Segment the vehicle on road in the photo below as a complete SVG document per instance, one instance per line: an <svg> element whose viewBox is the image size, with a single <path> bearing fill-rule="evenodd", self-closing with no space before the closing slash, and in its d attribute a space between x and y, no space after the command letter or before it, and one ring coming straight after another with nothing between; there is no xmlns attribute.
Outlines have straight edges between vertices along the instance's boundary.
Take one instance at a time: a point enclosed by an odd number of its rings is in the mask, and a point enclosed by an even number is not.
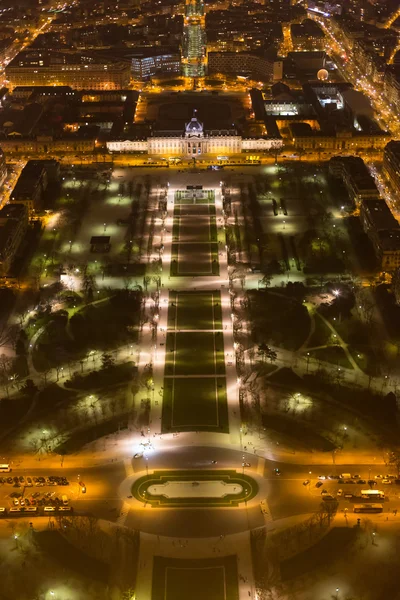
<svg viewBox="0 0 400 600"><path fill-rule="evenodd" d="M337 492L337 496L342 496L343 492L342 488L341 490L340 488Z"/></svg>
<svg viewBox="0 0 400 600"><path fill-rule="evenodd" d="M344 496L344 498L348 499L353 498L353 494L351 493L345 493Z"/></svg>
<svg viewBox="0 0 400 600"><path fill-rule="evenodd" d="M328 478L324 475L319 475L318 478L320 480L325 480Z"/></svg>
<svg viewBox="0 0 400 600"><path fill-rule="evenodd" d="M379 474L377 475L375 475L375 479L383 479L383 476Z"/></svg>
<svg viewBox="0 0 400 600"><path fill-rule="evenodd" d="M86 488L85 484L81 481L79 481L80 489L82 493L86 493Z"/></svg>
<svg viewBox="0 0 400 600"><path fill-rule="evenodd" d="M351 474L349 473L342 473L341 476L341 478L345 480L347 479L351 479Z"/></svg>
<svg viewBox="0 0 400 600"><path fill-rule="evenodd" d="M376 490L362 490L361 493L362 498L375 498L384 499L385 497L385 493L384 491Z"/></svg>
<svg viewBox="0 0 400 600"><path fill-rule="evenodd" d="M0 472L10 472L13 470L9 467L11 466L7 463L2 463L4 464L0 464Z"/></svg>
<svg viewBox="0 0 400 600"><path fill-rule="evenodd" d="M355 504L353 509L355 513L379 513L383 512L383 505L381 504Z"/></svg>
<svg viewBox="0 0 400 600"><path fill-rule="evenodd" d="M387 478L385 478L382 480L382 484L389 485L387 484L392 484L392 480Z"/></svg>
<svg viewBox="0 0 400 600"><path fill-rule="evenodd" d="M360 479L355 483L360 484L364 484L364 486L367 482L364 480Z"/></svg>
<svg viewBox="0 0 400 600"><path fill-rule="evenodd" d="M310 484L310 480L305 480L303 483L304 486L306 486Z"/></svg>
<svg viewBox="0 0 400 600"><path fill-rule="evenodd" d="M320 487L323 485L323 482L319 481L315 484L315 487L319 488Z"/></svg>

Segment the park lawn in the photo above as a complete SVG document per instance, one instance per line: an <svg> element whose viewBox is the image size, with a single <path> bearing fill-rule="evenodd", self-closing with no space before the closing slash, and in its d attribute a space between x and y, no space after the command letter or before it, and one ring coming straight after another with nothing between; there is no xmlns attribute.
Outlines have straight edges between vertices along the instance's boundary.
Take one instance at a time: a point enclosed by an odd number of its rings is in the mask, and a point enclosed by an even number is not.
<svg viewBox="0 0 400 600"><path fill-rule="evenodd" d="M151 600L200 600L239 600L237 559L234 555L212 559L173 559L156 556L153 563L152 596Z"/></svg>
<svg viewBox="0 0 400 600"><path fill-rule="evenodd" d="M92 424L86 428L72 433L69 438L54 449L55 454L66 455L77 453L86 445L98 439L112 434L128 428L129 418L129 414L122 414L107 420L100 423Z"/></svg>
<svg viewBox="0 0 400 600"><path fill-rule="evenodd" d="M108 564L86 554L63 537L58 531L47 529L39 532L33 531L35 543L40 550L47 555L49 560L61 563L64 569L69 569L84 577L103 582L104 584L108 584L109 570ZM51 568L51 562L48 567Z"/></svg>
<svg viewBox="0 0 400 600"><path fill-rule="evenodd" d="M92 303L75 312L68 321L67 311L59 311L53 315L51 320L47 321L45 328L39 337L33 350L33 361L37 370L45 371L70 361L79 360L87 355L88 350L96 350L105 351L124 344L131 344L137 340L140 309L141 293L127 290L120 290L104 302Z"/></svg>
<svg viewBox="0 0 400 600"><path fill-rule="evenodd" d="M162 419L162 431L216 431L225 433L229 432L227 401L225 382L224 378L214 378L165 378L164 383L164 389Z"/></svg>
<svg viewBox="0 0 400 600"><path fill-rule="evenodd" d="M315 329L309 340L308 345L309 349L317 346L321 346L327 344L330 339L332 335L332 331L330 329L316 312L314 316L315 325Z"/></svg>
<svg viewBox="0 0 400 600"><path fill-rule="evenodd" d="M349 369L353 368L346 355L343 349L339 346L330 346L309 351L310 357L315 359L330 363L334 365Z"/></svg>
<svg viewBox="0 0 400 600"><path fill-rule="evenodd" d="M297 350L304 342L307 338L310 328L310 317L306 307L302 303L287 297L277 292L252 290L247 292L249 300L249 306L253 338L256 343L267 342L291 350Z"/></svg>
<svg viewBox="0 0 400 600"><path fill-rule="evenodd" d="M222 314L220 292L180 292L178 293L170 293L169 297L168 318L168 329L174 328L178 330L191 329L222 329Z"/></svg>
<svg viewBox="0 0 400 600"><path fill-rule="evenodd" d="M165 374L173 376L180 375L225 375L223 335L219 332L214 333L206 332L170 332L167 334L166 347L166 355Z"/></svg>
<svg viewBox="0 0 400 600"><path fill-rule="evenodd" d="M306 573L316 571L320 574L322 569L326 567L332 568L336 561L343 557L350 549L357 537L357 528L351 527L334 527L323 537L315 544L309 548L284 561L280 565L280 570L283 581L302 576Z"/></svg>

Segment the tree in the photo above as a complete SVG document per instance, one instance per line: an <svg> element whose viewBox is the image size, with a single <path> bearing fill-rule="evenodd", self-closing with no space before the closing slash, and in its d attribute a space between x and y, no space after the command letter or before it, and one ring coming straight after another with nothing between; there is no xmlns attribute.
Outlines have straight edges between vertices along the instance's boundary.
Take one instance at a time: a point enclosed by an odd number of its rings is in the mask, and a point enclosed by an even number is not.
<svg viewBox="0 0 400 600"><path fill-rule="evenodd" d="M272 278L272 274L270 273L265 273L263 277L259 280L258 284L261 285L262 285L266 288L270 286L271 284Z"/></svg>
<svg viewBox="0 0 400 600"><path fill-rule="evenodd" d="M15 339L19 332L19 327L15 325L11 326L4 324L0 327L0 347L7 346L14 346Z"/></svg>
<svg viewBox="0 0 400 600"><path fill-rule="evenodd" d="M263 342L258 347L257 353L262 359L264 363L266 359L269 359L271 363L276 361L277 359L277 352L270 348L267 344Z"/></svg>
<svg viewBox="0 0 400 600"><path fill-rule="evenodd" d="M107 353L103 353L101 360L102 360L102 367L103 369L107 369L113 367L115 363L115 359L109 354Z"/></svg>
<svg viewBox="0 0 400 600"><path fill-rule="evenodd" d="M400 477L400 450L394 450L389 453L389 456L387 462L388 466L392 467L396 470L396 474L399 479Z"/></svg>

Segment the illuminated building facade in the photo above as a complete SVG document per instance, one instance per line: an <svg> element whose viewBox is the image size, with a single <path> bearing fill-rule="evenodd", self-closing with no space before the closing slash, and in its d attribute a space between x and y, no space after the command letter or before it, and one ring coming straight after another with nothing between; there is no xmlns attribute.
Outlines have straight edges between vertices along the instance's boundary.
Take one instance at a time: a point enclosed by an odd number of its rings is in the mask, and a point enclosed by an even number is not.
<svg viewBox="0 0 400 600"><path fill-rule="evenodd" d="M154 155L197 157L204 154L217 154L230 155L252 150L265 151L282 146L282 140L275 138L242 138L235 129L225 130L213 130L205 132L202 123L195 116L187 123L183 134L178 132L174 135L157 135L151 136L144 140L115 140L107 142L107 149L112 152L143 152Z"/></svg>

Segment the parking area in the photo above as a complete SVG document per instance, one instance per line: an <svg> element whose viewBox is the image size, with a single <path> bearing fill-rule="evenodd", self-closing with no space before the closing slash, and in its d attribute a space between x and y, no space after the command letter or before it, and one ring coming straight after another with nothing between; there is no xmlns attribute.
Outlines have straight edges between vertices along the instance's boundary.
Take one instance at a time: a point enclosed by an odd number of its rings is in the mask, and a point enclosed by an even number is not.
<svg viewBox="0 0 400 600"><path fill-rule="evenodd" d="M0 514L3 517L13 517L43 515L54 513L69 513L73 511L68 493L70 483L65 476L57 476L53 475L47 476L10 476L0 478L1 489ZM81 493L86 493L86 487L83 482L79 482L79 488Z"/></svg>

